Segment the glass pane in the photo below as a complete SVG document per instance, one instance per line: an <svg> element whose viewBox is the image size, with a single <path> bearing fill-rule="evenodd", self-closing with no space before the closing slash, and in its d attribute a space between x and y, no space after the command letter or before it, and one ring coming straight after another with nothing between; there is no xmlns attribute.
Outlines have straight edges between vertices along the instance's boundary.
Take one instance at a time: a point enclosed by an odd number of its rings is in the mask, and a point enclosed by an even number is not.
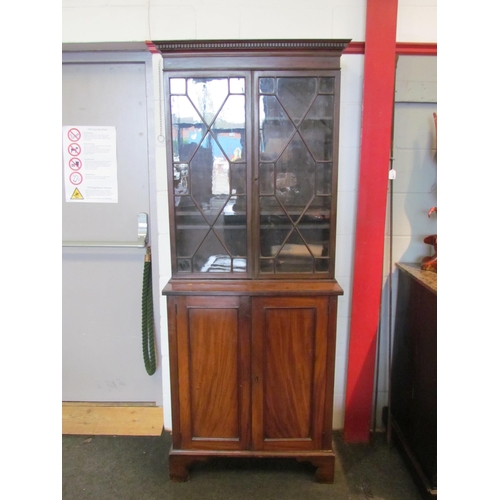
<svg viewBox="0 0 500 500"><path fill-rule="evenodd" d="M235 94L241 94L245 93L245 79L243 78L230 78L230 93Z"/></svg>
<svg viewBox="0 0 500 500"><path fill-rule="evenodd" d="M229 195L229 185L228 164L224 157L214 157L214 149L220 151L215 141L208 133L202 144L197 150L190 163L190 167L191 195L193 199L203 210L205 214L209 215L212 221L216 218L220 209L228 199Z"/></svg>
<svg viewBox="0 0 500 500"><path fill-rule="evenodd" d="M323 194L327 195L331 194L332 184L332 163L318 163L316 166L316 194Z"/></svg>
<svg viewBox="0 0 500 500"><path fill-rule="evenodd" d="M187 92L193 104L203 118L206 124L210 125L222 106L228 95L228 80L225 78L220 79L214 78L198 78L196 79L188 79Z"/></svg>
<svg viewBox="0 0 500 500"><path fill-rule="evenodd" d="M331 200L331 196L318 196L313 199L311 204L309 205L308 214L316 216L320 218L328 217L330 212Z"/></svg>
<svg viewBox="0 0 500 500"><path fill-rule="evenodd" d="M261 228L260 237L260 247L261 257L275 257L281 249L290 233L291 225L288 228L286 224L284 224L275 229Z"/></svg>
<svg viewBox="0 0 500 500"><path fill-rule="evenodd" d="M179 259L178 258L177 263L178 272L192 272L192 264L191 259Z"/></svg>
<svg viewBox="0 0 500 500"><path fill-rule="evenodd" d="M203 242L193 258L193 270L196 272L214 272L214 266L218 266L217 272L230 272L231 268L231 259L228 254L228 253L213 231L211 231Z"/></svg>
<svg viewBox="0 0 500 500"><path fill-rule="evenodd" d="M179 225L176 230L176 237L177 257L190 257L194 255L202 241L206 236L209 230L208 225L205 230L202 226L181 226Z"/></svg>
<svg viewBox="0 0 500 500"><path fill-rule="evenodd" d="M298 232L294 230L287 240L287 242L279 252L276 261L276 268L277 272L312 272L314 260L312 256L309 248L303 241Z"/></svg>
<svg viewBox="0 0 500 500"><path fill-rule="evenodd" d="M282 152L291 136L294 132L295 128L279 103L275 96L261 96L260 101L259 115L260 137L260 159L263 161L275 161Z"/></svg>
<svg viewBox="0 0 500 500"><path fill-rule="evenodd" d="M174 161L189 162L197 147L205 135L207 130L193 106L185 96L176 96L171 98L172 139Z"/></svg>
<svg viewBox="0 0 500 500"><path fill-rule="evenodd" d="M214 134L226 157L232 161L244 160L245 156L244 143L245 145L245 97L242 95L233 95L228 98L217 117L212 128Z"/></svg>
<svg viewBox="0 0 500 500"><path fill-rule="evenodd" d="M261 224L271 224L275 220L288 220L286 214L281 206L277 200L275 196L260 196L260 202Z"/></svg>
<svg viewBox="0 0 500 500"><path fill-rule="evenodd" d="M323 93L334 93L334 78L332 77L326 77L324 78L320 78L320 92Z"/></svg>
<svg viewBox="0 0 500 500"><path fill-rule="evenodd" d="M180 196L180 202L176 203L175 212L176 235L177 257L189 257L193 256L199 246L209 231L210 227L198 208L194 203L190 196Z"/></svg>
<svg viewBox="0 0 500 500"><path fill-rule="evenodd" d="M314 260L309 254L309 256L304 252L301 256L295 255L301 251L295 249L291 251L291 255L287 254L278 256L276 260L276 273L313 273L313 268Z"/></svg>
<svg viewBox="0 0 500 500"><path fill-rule="evenodd" d="M211 256L201 268L196 270L200 272L205 272L209 273L213 272L222 273L228 273L232 272L237 273L246 271L246 265L247 261L243 258L230 258L229 256L220 254L222 255L215 255Z"/></svg>
<svg viewBox="0 0 500 500"><path fill-rule="evenodd" d="M333 123L333 96L321 95L316 98L314 103L300 127L300 131L306 143L316 160L321 161L330 161L332 157Z"/></svg>
<svg viewBox="0 0 500 500"><path fill-rule="evenodd" d="M187 164L174 164L174 193L177 195L184 195L188 194L189 190L189 169ZM175 204L176 206L180 203L181 197L176 195L175 200Z"/></svg>
<svg viewBox="0 0 500 500"><path fill-rule="evenodd" d="M269 195L274 194L274 173L275 167L274 163L267 164L262 162L259 167L259 184L260 194L264 195L267 194Z"/></svg>
<svg viewBox="0 0 500 500"><path fill-rule="evenodd" d="M186 83L184 78L170 78L170 93L173 94L186 94Z"/></svg>
<svg viewBox="0 0 500 500"><path fill-rule="evenodd" d="M285 242L293 227L291 222L277 201L274 197L261 197L260 238L260 255L266 257L273 256L277 254L281 247Z"/></svg>
<svg viewBox="0 0 500 500"><path fill-rule="evenodd" d="M317 78L298 78L288 77L277 79L277 95L281 103L288 114L297 125L300 122L315 97L317 89Z"/></svg>
<svg viewBox="0 0 500 500"><path fill-rule="evenodd" d="M260 271L263 273L273 273L275 272L274 265L274 259L260 259Z"/></svg>
<svg viewBox="0 0 500 500"><path fill-rule="evenodd" d="M170 78L170 97L172 129L173 157L173 182L175 201L175 222L177 265L178 272L245 272L247 267L247 199L246 136L246 78Z"/></svg>
<svg viewBox="0 0 500 500"><path fill-rule="evenodd" d="M315 259L315 270L317 273L328 272L330 263L330 259L329 258L326 258L322 259Z"/></svg>
<svg viewBox="0 0 500 500"><path fill-rule="evenodd" d="M308 223L300 223L298 226L300 233L306 242L311 254L315 257L325 257L329 255L329 228L327 224L322 227L310 227L313 225Z"/></svg>
<svg viewBox="0 0 500 500"><path fill-rule="evenodd" d="M276 196L288 211L297 213L302 211L313 197L315 189L314 182L316 162L314 161L300 136L296 134L293 139L286 148L283 154L276 164Z"/></svg>
<svg viewBox="0 0 500 500"><path fill-rule="evenodd" d="M231 174L231 194L246 194L246 164L232 164L230 168ZM242 202L238 202L234 205L240 206Z"/></svg>
<svg viewBox="0 0 500 500"><path fill-rule="evenodd" d="M259 81L259 91L262 93L266 93L270 94L274 93L274 78L260 78Z"/></svg>
<svg viewBox="0 0 500 500"><path fill-rule="evenodd" d="M329 248L330 232L330 197L323 197L314 199L315 201L305 213L296 226L302 238L307 245L312 255L316 258L329 256L330 252Z"/></svg>
<svg viewBox="0 0 500 500"><path fill-rule="evenodd" d="M238 228L237 225L231 226L223 225L214 229L215 232L220 239L223 240L225 245L229 251L229 255L233 257L246 257L246 228L242 227Z"/></svg>
<svg viewBox="0 0 500 500"><path fill-rule="evenodd" d="M235 256L247 256L246 243L246 197L232 197L224 207L223 211L217 219L214 225L214 230L218 237L229 251L230 255ZM234 208L239 203L240 207L239 212L235 212Z"/></svg>

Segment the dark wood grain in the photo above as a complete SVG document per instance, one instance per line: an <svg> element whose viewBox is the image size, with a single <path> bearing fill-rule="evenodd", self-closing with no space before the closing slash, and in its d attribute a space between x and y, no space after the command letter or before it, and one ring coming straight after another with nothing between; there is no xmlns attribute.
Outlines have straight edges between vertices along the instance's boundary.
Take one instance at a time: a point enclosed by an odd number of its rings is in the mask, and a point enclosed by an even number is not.
<svg viewBox="0 0 500 500"><path fill-rule="evenodd" d="M308 462L316 468L315 477L317 482L322 483L333 483L334 479L335 460L335 456L332 451L296 452L286 452L278 451L274 452L254 451L227 451L223 454L214 450L179 450L171 449L169 457L169 469L171 481L182 482L188 480L190 467L197 462L204 462L222 456L233 459L272 459L276 458L283 459L294 459L300 462Z"/></svg>
<svg viewBox="0 0 500 500"><path fill-rule="evenodd" d="M328 334L328 299L324 297L255 297L253 301L253 337L252 354L253 394L253 437L254 447L258 449L301 450L320 449L322 445L322 434L325 424L331 428L331 422L325 423L324 412L327 388L325 384Z"/></svg>
<svg viewBox="0 0 500 500"><path fill-rule="evenodd" d="M182 437L182 447L202 449L215 446L221 449L241 449L248 446L250 390L249 383L249 328L246 304L235 297L218 298L216 302L205 297L181 297L178 302L177 321L178 342L177 340L178 370L179 376L176 384L180 395L179 404L182 417L180 424L180 433Z"/></svg>

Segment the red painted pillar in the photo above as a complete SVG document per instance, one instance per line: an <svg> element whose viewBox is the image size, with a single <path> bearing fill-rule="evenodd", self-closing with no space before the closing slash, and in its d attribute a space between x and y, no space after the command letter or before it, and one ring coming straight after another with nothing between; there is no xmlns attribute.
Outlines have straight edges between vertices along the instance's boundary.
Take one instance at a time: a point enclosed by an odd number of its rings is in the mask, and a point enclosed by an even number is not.
<svg viewBox="0 0 500 500"><path fill-rule="evenodd" d="M362 127L359 185L358 194L351 320L344 429L344 441L349 442L368 442L370 436L377 329L378 325L382 283L386 205L393 111L396 52L397 0L367 0Z"/></svg>

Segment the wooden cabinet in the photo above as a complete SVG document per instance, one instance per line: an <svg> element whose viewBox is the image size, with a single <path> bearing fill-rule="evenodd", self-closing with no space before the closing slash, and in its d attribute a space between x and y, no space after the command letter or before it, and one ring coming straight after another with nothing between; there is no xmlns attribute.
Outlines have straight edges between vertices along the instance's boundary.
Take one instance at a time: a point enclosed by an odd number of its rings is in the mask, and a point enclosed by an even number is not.
<svg viewBox="0 0 500 500"><path fill-rule="evenodd" d="M178 371L172 374L178 387L179 431L180 440L179 447L183 449L204 449L235 450L249 449L250 441L250 361L250 319L248 298L230 296L214 297L196 295L175 297L169 300L169 308L173 315L169 333L177 352L172 353Z"/></svg>
<svg viewBox="0 0 500 500"><path fill-rule="evenodd" d="M335 458L332 449L333 382L337 296L343 292L337 283L297 282L250 282L230 280L222 283L191 283L171 281L163 291L168 300L170 361L172 390L173 446L170 455L170 475L173 480L186 480L190 463L220 455L239 457L263 457L280 456L308 460L318 467L316 475L319 481L332 482Z"/></svg>
<svg viewBox="0 0 500 500"><path fill-rule="evenodd" d="M391 377L391 425L395 442L399 445L413 475L427 498L437 498L437 274L430 271L422 271L418 265L398 264L399 277L398 282L397 311L395 328L393 362Z"/></svg>
<svg viewBox="0 0 500 500"><path fill-rule="evenodd" d="M153 42L163 55L172 269L172 278L163 291L168 303L173 429L173 447L170 454L170 474L173 479L186 479L189 463L217 455L242 456L288 456L309 460L318 466L318 480L333 481L333 456L331 438L337 296L343 293L335 278L335 252L340 86L340 57L349 40L260 40L254 41L229 41Z"/></svg>

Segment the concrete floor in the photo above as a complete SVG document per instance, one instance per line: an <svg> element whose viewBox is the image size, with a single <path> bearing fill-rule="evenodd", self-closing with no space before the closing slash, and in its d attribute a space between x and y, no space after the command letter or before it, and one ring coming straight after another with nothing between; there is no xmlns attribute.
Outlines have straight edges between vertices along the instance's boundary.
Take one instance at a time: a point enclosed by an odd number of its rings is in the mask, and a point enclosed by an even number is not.
<svg viewBox="0 0 500 500"><path fill-rule="evenodd" d="M314 467L306 463L299 463L294 460L236 460L218 459L193 466L189 480L184 483L170 482L168 474L168 451L170 447L170 434L164 433L159 437L67 436L62 436L62 498L69 500L92 499L115 500L189 500L193 499L206 500L314 500L330 499L349 500L421 500L421 496L396 448L387 443L384 434L376 435L370 444L346 445L339 432L334 434L334 446L336 457L335 484L320 484L314 481Z"/></svg>

